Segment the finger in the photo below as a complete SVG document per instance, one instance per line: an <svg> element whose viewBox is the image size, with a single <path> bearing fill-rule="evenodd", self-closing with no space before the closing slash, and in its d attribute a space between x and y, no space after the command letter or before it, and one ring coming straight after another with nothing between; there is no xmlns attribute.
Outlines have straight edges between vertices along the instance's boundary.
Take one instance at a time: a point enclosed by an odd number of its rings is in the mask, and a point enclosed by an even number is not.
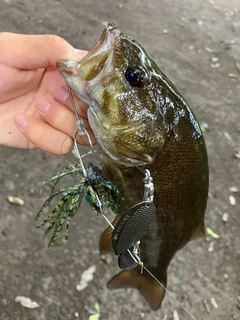
<svg viewBox="0 0 240 320"><path fill-rule="evenodd" d="M68 88L65 86L59 86L55 88L53 92L53 96L55 100L66 106L70 109L74 111L69 95ZM74 92L72 90L74 102L78 112L78 115L83 118L87 119L87 111L89 107L89 106L78 98L76 96Z"/></svg>
<svg viewBox="0 0 240 320"><path fill-rule="evenodd" d="M39 148L53 154L59 155L67 153L72 149L73 144L73 140L66 134L52 127L43 121L37 120L25 114L17 114L14 119L14 123L21 132L26 138L29 142L30 148Z"/></svg>
<svg viewBox="0 0 240 320"><path fill-rule="evenodd" d="M62 38L54 35L23 35L11 33L4 32L0 34L0 54L2 63L9 64L13 67L24 69L29 69L46 68L50 66L56 66L56 61L59 59L73 59L77 60L81 59L86 55L87 51L78 50L74 49L69 43Z"/></svg>
<svg viewBox="0 0 240 320"><path fill-rule="evenodd" d="M40 97L36 102L36 106L37 110L48 124L54 128L65 133L73 138L74 138L77 130L76 123L76 117L74 113L67 107L55 101L50 98L44 97ZM94 136L87 120L83 118L82 119L85 128L88 132L90 136L92 143L96 143L95 142ZM87 135L82 135L77 138L78 142L85 145L89 145L90 143L88 139Z"/></svg>

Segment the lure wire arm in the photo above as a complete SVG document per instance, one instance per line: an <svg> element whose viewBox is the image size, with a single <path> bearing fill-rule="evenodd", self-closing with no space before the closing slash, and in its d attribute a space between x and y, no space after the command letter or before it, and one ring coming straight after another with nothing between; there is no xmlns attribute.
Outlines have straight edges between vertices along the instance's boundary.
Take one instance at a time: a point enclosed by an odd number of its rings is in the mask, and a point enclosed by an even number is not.
<svg viewBox="0 0 240 320"><path fill-rule="evenodd" d="M71 103L73 107L74 112L77 119L76 123L77 131L79 135L87 135L89 143L92 148L93 145L90 136L84 125L82 120L79 117L75 103L73 98L72 91L71 87L69 85L68 90L68 91Z"/></svg>
<svg viewBox="0 0 240 320"><path fill-rule="evenodd" d="M143 201L148 202L146 203L151 204L153 203L154 195L154 187L153 180L151 176L150 171L147 169L145 169L144 174L145 172L145 176L143 180L144 184L144 194Z"/></svg>

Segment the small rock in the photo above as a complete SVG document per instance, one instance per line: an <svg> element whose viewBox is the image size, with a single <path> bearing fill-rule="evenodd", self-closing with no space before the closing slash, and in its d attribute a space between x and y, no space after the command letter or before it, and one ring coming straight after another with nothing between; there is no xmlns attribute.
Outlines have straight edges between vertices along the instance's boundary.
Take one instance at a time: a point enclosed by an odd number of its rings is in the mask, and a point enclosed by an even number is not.
<svg viewBox="0 0 240 320"><path fill-rule="evenodd" d="M212 63L210 64L211 68L219 68L220 66L220 64L218 63Z"/></svg>
<svg viewBox="0 0 240 320"><path fill-rule="evenodd" d="M79 318L79 313L77 312L74 313L75 318Z"/></svg>
<svg viewBox="0 0 240 320"><path fill-rule="evenodd" d="M176 310L174 310L173 315L173 319L176 320L180 320L179 316Z"/></svg>
<svg viewBox="0 0 240 320"><path fill-rule="evenodd" d="M201 129L203 132L208 131L209 127L207 123L203 122L200 127L201 127Z"/></svg>
<svg viewBox="0 0 240 320"><path fill-rule="evenodd" d="M168 29L164 29L161 31L165 34L167 34L168 33Z"/></svg>
<svg viewBox="0 0 240 320"><path fill-rule="evenodd" d="M0 300L2 304L2 305L7 306L7 300L6 299L2 299Z"/></svg>
<svg viewBox="0 0 240 320"><path fill-rule="evenodd" d="M232 206L235 206L236 204L236 200L234 196L230 195L229 197L229 201Z"/></svg>
<svg viewBox="0 0 240 320"><path fill-rule="evenodd" d="M208 47L205 47L205 50L210 53L213 53L214 51L214 50Z"/></svg>
<svg viewBox="0 0 240 320"><path fill-rule="evenodd" d="M216 62L219 60L218 57L213 57L212 56L211 61L215 63Z"/></svg>
<svg viewBox="0 0 240 320"><path fill-rule="evenodd" d="M110 264L111 262L111 257L110 256L102 255L101 256L101 260L106 264Z"/></svg>
<svg viewBox="0 0 240 320"><path fill-rule="evenodd" d="M230 279L229 278L228 274L224 274L224 279L226 280Z"/></svg>
<svg viewBox="0 0 240 320"><path fill-rule="evenodd" d="M233 186L229 188L229 191L234 192L234 193L239 191L237 187L235 186Z"/></svg>
<svg viewBox="0 0 240 320"><path fill-rule="evenodd" d="M222 220L225 224L228 220L229 216L229 214L225 212L225 214L224 212L222 216Z"/></svg>
<svg viewBox="0 0 240 320"><path fill-rule="evenodd" d="M208 251L210 253L212 253L214 250L214 242L212 242L209 244Z"/></svg>

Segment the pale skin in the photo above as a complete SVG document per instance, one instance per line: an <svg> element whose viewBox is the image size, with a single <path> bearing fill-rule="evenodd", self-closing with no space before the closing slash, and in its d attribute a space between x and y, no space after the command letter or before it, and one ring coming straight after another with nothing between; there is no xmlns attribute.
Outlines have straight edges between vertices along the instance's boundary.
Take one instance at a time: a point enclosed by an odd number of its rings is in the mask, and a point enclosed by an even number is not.
<svg viewBox="0 0 240 320"><path fill-rule="evenodd" d="M0 34L0 145L29 149L39 148L47 152L59 155L70 151L73 144L73 138L76 132L76 117L73 111L65 82L61 75L56 68L56 60L63 59L79 60L85 56L87 52L74 49L70 44L60 37L52 35L21 35L4 32ZM88 106L79 100L75 99L76 106L80 117L89 133L93 144L95 141L87 120L87 112ZM88 137L78 135L77 140L80 144L89 145Z"/></svg>

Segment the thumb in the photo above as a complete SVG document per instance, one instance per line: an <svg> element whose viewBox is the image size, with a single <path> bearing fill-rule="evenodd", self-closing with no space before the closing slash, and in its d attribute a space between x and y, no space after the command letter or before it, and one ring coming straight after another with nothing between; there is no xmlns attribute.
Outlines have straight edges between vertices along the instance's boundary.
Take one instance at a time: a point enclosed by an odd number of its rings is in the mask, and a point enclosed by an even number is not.
<svg viewBox="0 0 240 320"><path fill-rule="evenodd" d="M30 69L45 68L53 66L55 67L57 59L71 59L78 60L82 58L86 55L87 51L78 50L74 48L66 41L62 38L58 36L54 35L23 35L4 32L0 34L0 62L15 68L24 69Z"/></svg>

